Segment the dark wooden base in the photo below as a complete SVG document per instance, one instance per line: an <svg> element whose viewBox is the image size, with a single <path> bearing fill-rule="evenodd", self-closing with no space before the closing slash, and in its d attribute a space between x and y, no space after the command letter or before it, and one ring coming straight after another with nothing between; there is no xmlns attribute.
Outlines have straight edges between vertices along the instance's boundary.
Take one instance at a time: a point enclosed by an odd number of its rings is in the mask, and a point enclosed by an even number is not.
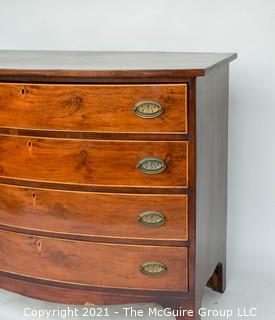
<svg viewBox="0 0 275 320"><path fill-rule="evenodd" d="M226 263L224 262L219 262L217 265L213 274L209 280L207 284L207 286L220 293L224 293L225 292L226 284Z"/></svg>
<svg viewBox="0 0 275 320"><path fill-rule="evenodd" d="M83 289L70 287L53 286L41 283L31 282L26 278L26 280L17 279L9 276L0 275L0 284L1 288L29 297L36 299L58 303L72 304L77 305L108 305L123 304L146 303L156 303L166 308L171 308L176 313L179 309L188 310L195 310L194 297L186 296L179 297L168 294L163 294L159 293L150 295L122 293L114 289L109 289L109 292L85 290L85 286ZM194 317L178 316L177 319L182 320L198 320Z"/></svg>

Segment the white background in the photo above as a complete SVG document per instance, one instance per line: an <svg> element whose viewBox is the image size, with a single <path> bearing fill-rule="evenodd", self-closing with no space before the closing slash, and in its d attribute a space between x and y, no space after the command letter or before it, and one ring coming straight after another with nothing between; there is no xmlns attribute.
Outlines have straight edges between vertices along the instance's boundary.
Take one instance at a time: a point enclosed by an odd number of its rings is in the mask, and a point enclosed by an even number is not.
<svg viewBox="0 0 275 320"><path fill-rule="evenodd" d="M49 0L45 1L33 0L0 0L0 49L88 50L134 50L139 51L238 52L238 59L231 63L230 77L229 158L228 231L228 292L225 296L230 298L230 292L238 293L240 304L252 305L257 302L262 316L257 319L264 319L272 307L260 305L269 297L267 290L275 286L275 98L275 0L187 0ZM269 299L275 300L275 293L271 289ZM7 297L3 292L0 300L4 302ZM211 293L207 291L206 298L211 300ZM254 300L246 297L254 292ZM226 299L216 295L214 299Z"/></svg>

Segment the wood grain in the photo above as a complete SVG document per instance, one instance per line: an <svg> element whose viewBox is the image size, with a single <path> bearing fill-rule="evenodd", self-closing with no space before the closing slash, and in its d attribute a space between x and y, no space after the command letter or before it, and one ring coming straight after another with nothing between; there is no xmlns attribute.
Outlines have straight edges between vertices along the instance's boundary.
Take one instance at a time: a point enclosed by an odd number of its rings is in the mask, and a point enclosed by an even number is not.
<svg viewBox="0 0 275 320"><path fill-rule="evenodd" d="M82 132L97 132L112 133L116 132L135 133L187 133L187 84L119 85L77 85L4 83L0 83L0 128L17 128L33 130L48 130ZM136 103L145 100L151 100L160 103L166 111L155 119L144 119L136 116L133 110Z"/></svg>
<svg viewBox="0 0 275 320"><path fill-rule="evenodd" d="M213 273L215 279L215 268L220 264L217 275L221 291L225 289L226 234L227 206L227 157L228 135L228 90L229 70L228 65L224 65L214 72L210 73L207 77L201 79L197 79L197 91L196 95L197 103L197 143L198 147L197 158L197 171L196 234L196 273L197 309L201 304L203 292L206 284ZM211 121L213 125L206 125ZM211 94L215 91L215 95ZM215 285L211 286L215 289Z"/></svg>
<svg viewBox="0 0 275 320"><path fill-rule="evenodd" d="M47 139L28 137L21 137L0 135L0 177L55 182L71 184L88 185L138 186L157 187L165 186L174 187L188 187L188 182L187 170L188 168L188 141L176 142L122 141L109 141L58 139ZM156 157L162 159L167 164L167 169L161 173L153 175L148 175L141 172L136 168L137 162L146 157Z"/></svg>
<svg viewBox="0 0 275 320"><path fill-rule="evenodd" d="M0 134L9 135L27 136L53 138L77 139L100 140L120 140L153 141L176 141L189 140L189 134L165 133L132 133L118 132L114 133L108 132L90 132L85 131L80 132L72 131L45 130L19 129L0 127Z"/></svg>
<svg viewBox="0 0 275 320"><path fill-rule="evenodd" d="M0 270L8 272L32 277L77 284L88 285L98 287L115 287L119 288L178 291L188 291L187 247L164 247L152 246L107 244L90 242L65 240L43 237L39 237L8 232L4 231L0 231ZM160 276L147 276L140 272L139 266L148 261L159 261L165 264L168 269L166 273Z"/></svg>
<svg viewBox="0 0 275 320"><path fill-rule="evenodd" d="M13 104L4 104L0 110L3 122L0 126L0 184L0 218L4 222L0 226L0 251L0 281L3 288L29 296L57 302L103 304L145 302L161 303L165 307L189 309L197 311L200 307L206 283L216 290L223 291L225 286L227 113L228 95L228 64L237 54L197 54L142 52L95 52L1 51L0 56L0 82L13 89L1 95ZM134 211L148 204L165 210L179 224L162 226L152 238L129 223L127 228L119 228L118 220L134 218ZM133 101L132 92L141 97L145 91L169 106L156 125L150 120L139 126L131 120L126 104ZM142 258L160 260L168 265L170 271L162 277L147 280L139 278L136 267ZM157 176L144 176L134 170L136 161L148 156L162 157L167 161L168 169ZM98 96L97 103L109 118L109 122L93 108L95 100L89 96L90 89ZM185 209L184 196L188 202L188 228L180 227ZM173 239L175 235L181 236L188 229L188 241ZM177 316L177 320L199 320L199 315L192 317ZM50 103L51 115L46 108L46 95ZM44 115L37 106L37 101L46 110ZM117 88L108 97L107 88ZM92 121L91 111L96 114L96 122ZM116 110L122 110L121 117L117 117ZM99 214L89 214L91 207ZM71 86L82 90L72 92ZM187 91L179 93L185 85ZM64 121L58 122L55 114ZM113 102L106 107L105 101ZM109 226L103 225L108 219Z"/></svg>
<svg viewBox="0 0 275 320"><path fill-rule="evenodd" d="M177 309L181 303L181 305L188 309L193 309L193 299L188 292L173 292L151 291L129 290L113 288L94 288L92 289L87 286L68 284L57 282L52 282L45 280L31 278L3 272L0 271L0 277L1 287L14 292L24 295L28 292L28 296L45 301L49 301L66 304L91 305L99 305L122 304L138 303L142 302L157 303L168 307L177 306ZM189 316L186 320L193 320Z"/></svg>
<svg viewBox="0 0 275 320"><path fill-rule="evenodd" d="M106 193L94 193L51 190L0 185L0 223L1 227L6 226L14 227L35 232L45 232L58 233L65 237L69 234L78 237L83 236L91 238L92 241L95 236L98 239L102 238L110 241L114 238L132 240L138 239L141 240L149 239L158 241L165 240L188 240L188 195L153 195ZM139 214L146 211L155 211L160 212L165 215L166 219L165 225L155 228L150 228L143 225L138 222L138 218Z"/></svg>
<svg viewBox="0 0 275 320"><path fill-rule="evenodd" d="M15 76L39 78L49 81L49 78L61 77L65 78L72 77L75 79L79 78L85 80L95 78L98 82L98 79L109 78L113 80L117 78L163 78L190 77L203 76L211 70L223 64L228 63L237 57L237 53L194 53L172 52L108 52L68 51L7 51L0 51L0 77L10 77Z"/></svg>

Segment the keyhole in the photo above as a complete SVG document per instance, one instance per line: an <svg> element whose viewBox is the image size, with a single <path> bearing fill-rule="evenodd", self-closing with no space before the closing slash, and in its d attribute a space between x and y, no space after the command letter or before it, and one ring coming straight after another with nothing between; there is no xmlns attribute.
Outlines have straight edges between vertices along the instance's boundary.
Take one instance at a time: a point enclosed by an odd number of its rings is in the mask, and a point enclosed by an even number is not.
<svg viewBox="0 0 275 320"><path fill-rule="evenodd" d="M40 240L38 240L37 243L37 247L39 252L41 252L42 248L42 244Z"/></svg>
<svg viewBox="0 0 275 320"><path fill-rule="evenodd" d="M32 192L32 194L33 206L36 206L36 193L34 192Z"/></svg>
<svg viewBox="0 0 275 320"><path fill-rule="evenodd" d="M21 89L21 94L24 95L25 93L25 89L23 89L25 88Z"/></svg>
<svg viewBox="0 0 275 320"><path fill-rule="evenodd" d="M32 154L32 149L33 145L31 141L28 141L27 144L29 156L33 155Z"/></svg>

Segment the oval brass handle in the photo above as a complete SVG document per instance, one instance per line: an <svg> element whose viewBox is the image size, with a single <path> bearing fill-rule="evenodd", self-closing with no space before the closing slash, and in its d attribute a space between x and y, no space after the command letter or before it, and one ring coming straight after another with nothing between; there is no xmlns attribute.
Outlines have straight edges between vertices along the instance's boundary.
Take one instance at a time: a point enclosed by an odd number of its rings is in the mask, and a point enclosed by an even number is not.
<svg viewBox="0 0 275 320"><path fill-rule="evenodd" d="M163 274L166 273L167 269L166 265L161 262L155 261L150 261L152 262L147 262L142 264L139 268L142 273L148 276L158 276Z"/></svg>
<svg viewBox="0 0 275 320"><path fill-rule="evenodd" d="M166 165L164 161L158 158L150 157L140 160L137 164L137 168L142 172L146 174L157 174L165 170L166 169Z"/></svg>
<svg viewBox="0 0 275 320"><path fill-rule="evenodd" d="M155 101L150 101L144 100L146 101L141 101L135 104L133 111L139 117L149 119L156 118L160 116L164 111L165 110L163 106L157 102Z"/></svg>
<svg viewBox="0 0 275 320"><path fill-rule="evenodd" d="M138 222L144 226L154 228L159 227L165 223L166 221L166 217L162 213L154 211L145 211L147 212L142 212L138 217Z"/></svg>

